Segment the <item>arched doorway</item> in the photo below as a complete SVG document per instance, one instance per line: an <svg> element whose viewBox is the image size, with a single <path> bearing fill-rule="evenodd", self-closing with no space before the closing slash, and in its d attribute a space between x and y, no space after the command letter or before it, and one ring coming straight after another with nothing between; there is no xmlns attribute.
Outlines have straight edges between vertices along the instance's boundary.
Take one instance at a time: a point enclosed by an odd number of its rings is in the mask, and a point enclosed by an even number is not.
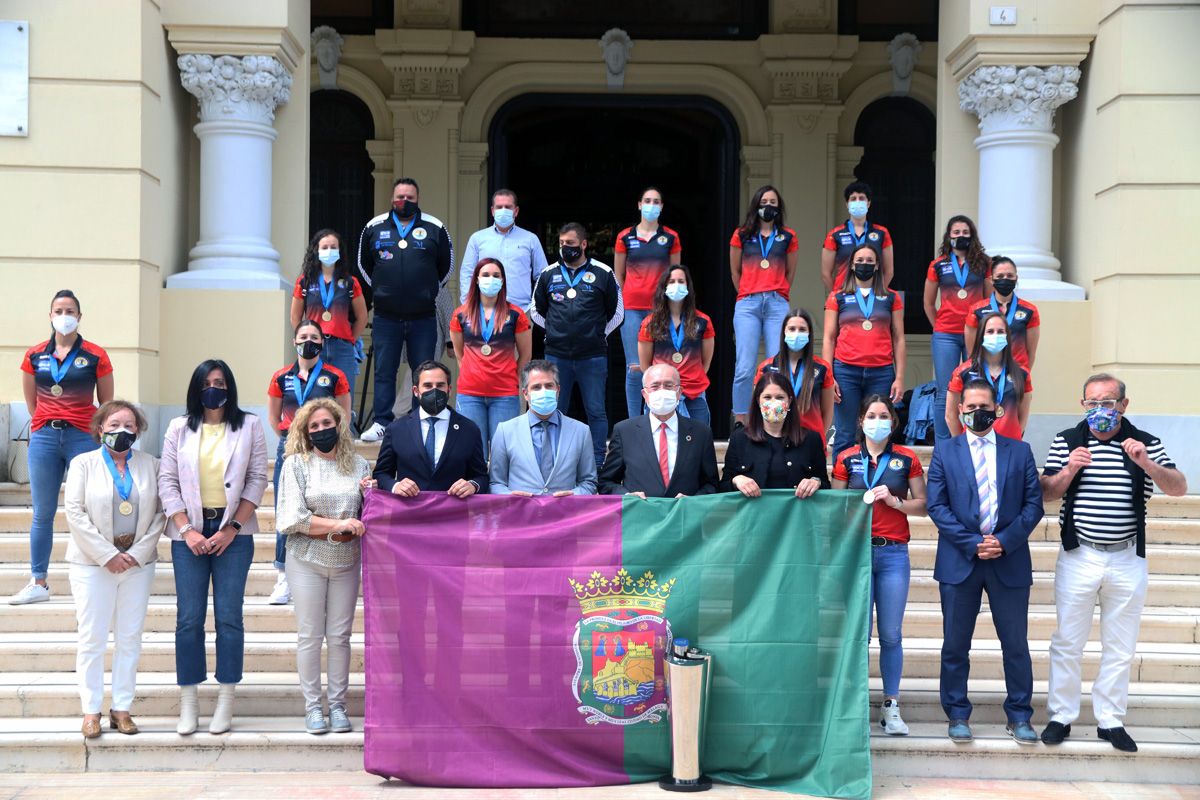
<svg viewBox="0 0 1200 800"><path fill-rule="evenodd" d="M895 275L891 288L905 292L905 328L908 333L927 334L931 332L921 301L927 265L932 257L931 233L934 229L934 156L936 135L934 114L921 103L909 97L886 97L873 102L864 109L855 125L854 144L863 148L863 157L855 169L855 177L870 184L874 193L870 216L888 227L894 238Z"/></svg>
<svg viewBox="0 0 1200 800"><path fill-rule="evenodd" d="M589 250L594 258L611 265L615 234L637 221L636 203L640 191L650 184L661 188L665 202L662 223L678 231L683 247L682 261L695 273L699 307L713 318L718 337L708 396L716 436L728 436L733 363L732 313L735 296L728 272L728 239L738 220L739 134L728 110L709 98L697 96L527 94L513 99L497 110L489 132L489 193L503 186L517 191L521 208L520 224L536 233L547 247L549 261L554 262L558 227L571 220L583 223L590 230ZM609 343L608 415L613 423L625 417L624 382L625 362L619 336L614 332Z"/></svg>
<svg viewBox="0 0 1200 800"><path fill-rule="evenodd" d="M328 227L335 229L343 236L346 250L351 251L365 221L373 217L373 163L367 151L367 141L374 138L374 124L369 108L359 98L348 92L340 90L319 90L311 94L310 116L310 234L321 228Z"/></svg>

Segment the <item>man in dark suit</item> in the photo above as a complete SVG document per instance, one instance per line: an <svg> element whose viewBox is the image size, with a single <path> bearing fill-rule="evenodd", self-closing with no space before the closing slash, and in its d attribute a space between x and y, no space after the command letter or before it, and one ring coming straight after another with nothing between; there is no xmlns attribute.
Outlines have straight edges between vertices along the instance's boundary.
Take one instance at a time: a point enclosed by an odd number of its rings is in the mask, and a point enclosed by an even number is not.
<svg viewBox="0 0 1200 800"><path fill-rule="evenodd" d="M996 392L989 382L977 379L965 384L958 409L965 432L936 446L928 474L928 515L937 525L938 535L934 577L939 583L944 628L940 682L941 703L949 721L948 737L959 743L973 739L969 723L972 706L967 697L970 646L985 589L993 620L1001 644L1007 696L1004 706L1008 722L1005 730L1020 744L1037 744L1038 738L1031 725L1033 677L1027 638L1029 597L1033 571L1027 538L1044 516L1042 492L1032 451L1026 442L997 435L993 429L997 415Z"/></svg>
<svg viewBox="0 0 1200 800"><path fill-rule="evenodd" d="M643 374L643 396L651 413L622 421L614 428L599 479L601 494L632 494L641 497L677 497L714 493L717 487L718 477L712 433L708 427L676 413L681 393L680 375L675 368L666 364L657 364Z"/></svg>
<svg viewBox="0 0 1200 800"><path fill-rule="evenodd" d="M418 366L413 377L413 391L419 404L418 408L388 425L373 475L382 490L406 497L415 497L422 491L439 491L464 500L477 492L487 492L488 481L480 431L473 422L448 407L451 375L447 367L438 361L426 361Z"/></svg>

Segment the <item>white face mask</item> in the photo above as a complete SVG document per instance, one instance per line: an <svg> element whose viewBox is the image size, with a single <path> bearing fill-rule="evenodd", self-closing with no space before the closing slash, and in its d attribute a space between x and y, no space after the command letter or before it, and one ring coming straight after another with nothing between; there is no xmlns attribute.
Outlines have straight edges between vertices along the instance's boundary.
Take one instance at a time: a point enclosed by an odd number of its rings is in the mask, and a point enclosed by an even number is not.
<svg viewBox="0 0 1200 800"><path fill-rule="evenodd" d="M649 410L656 415L665 416L674 412L678 404L678 396L675 390L660 389L650 393L646 400Z"/></svg>
<svg viewBox="0 0 1200 800"><path fill-rule="evenodd" d="M687 286L684 284L673 283L666 286L665 295L669 300L678 302L686 298L689 292Z"/></svg>
<svg viewBox="0 0 1200 800"><path fill-rule="evenodd" d="M66 336L74 333L78 328L79 320L77 316L65 314L61 314L52 317L52 327L61 335Z"/></svg>

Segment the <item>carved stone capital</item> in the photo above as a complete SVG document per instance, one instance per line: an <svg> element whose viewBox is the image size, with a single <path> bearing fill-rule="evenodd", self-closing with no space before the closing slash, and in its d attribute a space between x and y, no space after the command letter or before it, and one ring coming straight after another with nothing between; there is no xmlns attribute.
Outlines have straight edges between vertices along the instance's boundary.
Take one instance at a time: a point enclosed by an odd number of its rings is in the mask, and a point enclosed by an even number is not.
<svg viewBox="0 0 1200 800"><path fill-rule="evenodd" d="M959 84L960 109L979 116L981 129L1018 127L1042 131L1051 131L1054 110L1078 96L1079 67L1056 65L1047 67L999 65L978 67Z"/></svg>
<svg viewBox="0 0 1200 800"><path fill-rule="evenodd" d="M177 61L182 86L199 100L201 122L239 120L269 125L273 123L276 108L290 99L292 76L279 60L271 56L253 55L240 56L196 54L180 55Z"/></svg>

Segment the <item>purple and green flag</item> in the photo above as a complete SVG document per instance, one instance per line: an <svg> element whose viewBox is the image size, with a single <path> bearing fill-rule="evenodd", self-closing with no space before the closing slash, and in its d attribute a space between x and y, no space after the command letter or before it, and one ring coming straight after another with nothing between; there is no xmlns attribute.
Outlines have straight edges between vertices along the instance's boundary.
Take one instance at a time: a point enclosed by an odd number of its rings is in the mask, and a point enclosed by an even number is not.
<svg viewBox="0 0 1200 800"><path fill-rule="evenodd" d="M870 566L870 511L853 492L824 491L800 501L789 492L771 491L753 500L730 494L671 500L606 497L530 498L479 495L466 501L428 493L410 501L375 490L366 497L363 563L366 622L365 770L417 785L471 787L568 787L632 783L658 779L671 771L663 654L670 637L684 638L712 653L712 676L702 766L707 775L731 783L839 798L869 798L871 790L867 643Z"/></svg>

